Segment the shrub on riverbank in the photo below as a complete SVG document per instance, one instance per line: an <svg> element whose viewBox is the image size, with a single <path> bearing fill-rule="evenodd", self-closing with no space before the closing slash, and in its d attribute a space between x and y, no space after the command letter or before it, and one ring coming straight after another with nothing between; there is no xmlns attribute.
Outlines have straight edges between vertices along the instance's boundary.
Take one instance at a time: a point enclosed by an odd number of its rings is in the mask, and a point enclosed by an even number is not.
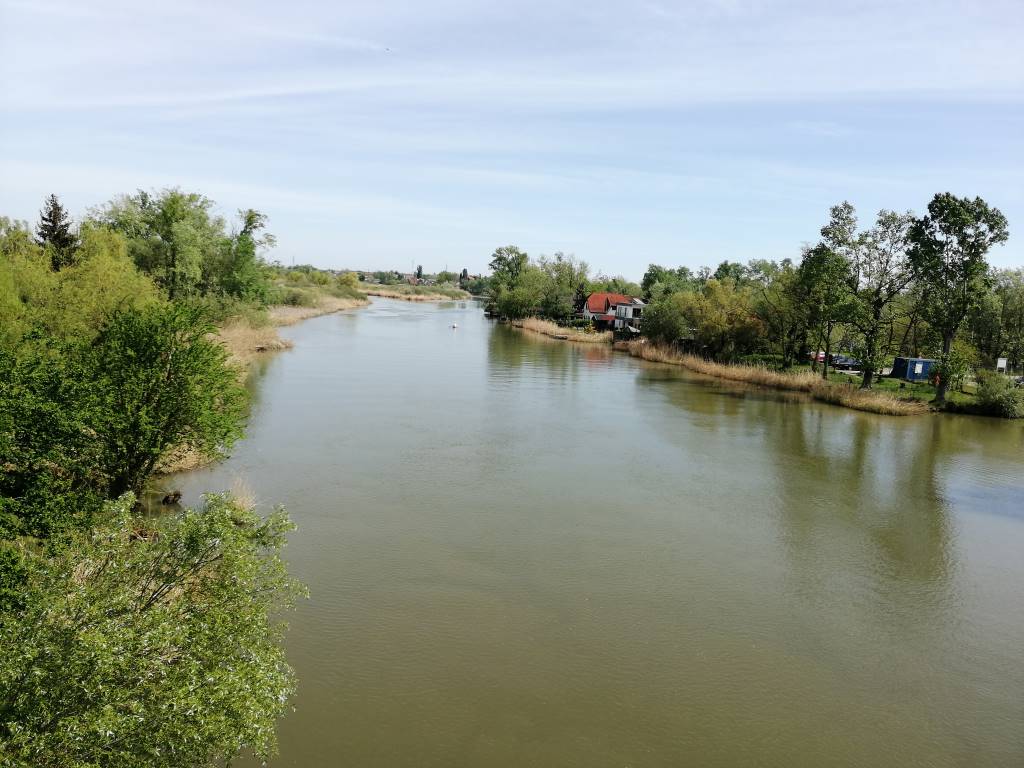
<svg viewBox="0 0 1024 768"><path fill-rule="evenodd" d="M1009 378L1001 374L986 371L978 373L978 385L974 402L965 403L952 401L946 402L946 410L956 412L1012 419L1024 418L1024 390L1015 388Z"/></svg>
<svg viewBox="0 0 1024 768"><path fill-rule="evenodd" d="M919 401L897 399L889 395L845 385L825 382L810 371L792 374L773 371L761 366L724 364L711 361L692 355L680 353L670 347L637 341L616 343L616 348L646 360L682 366L699 373L724 379L777 389L804 392L817 400L863 411L891 415L912 415L926 413L928 409L927 405Z"/></svg>

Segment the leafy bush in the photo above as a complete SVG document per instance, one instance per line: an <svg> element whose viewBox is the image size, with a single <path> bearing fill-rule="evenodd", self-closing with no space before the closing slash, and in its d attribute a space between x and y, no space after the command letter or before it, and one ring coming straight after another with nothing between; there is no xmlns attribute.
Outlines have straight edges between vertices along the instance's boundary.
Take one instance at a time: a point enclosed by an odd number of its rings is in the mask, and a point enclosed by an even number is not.
<svg viewBox="0 0 1024 768"><path fill-rule="evenodd" d="M300 288L288 287L280 287L271 292L270 303L290 306L311 307L315 306L316 302L316 298L313 293Z"/></svg>
<svg viewBox="0 0 1024 768"><path fill-rule="evenodd" d="M978 372L978 387L976 395L976 406L981 413L1007 418L1024 418L1024 390L1015 388L1008 377L989 371Z"/></svg>

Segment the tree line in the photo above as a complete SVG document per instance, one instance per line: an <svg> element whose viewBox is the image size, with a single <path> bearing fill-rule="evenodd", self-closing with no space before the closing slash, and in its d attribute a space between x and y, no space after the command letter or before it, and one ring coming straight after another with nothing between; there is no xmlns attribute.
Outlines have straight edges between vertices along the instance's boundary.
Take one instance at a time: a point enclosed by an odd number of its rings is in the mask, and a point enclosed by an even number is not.
<svg viewBox="0 0 1024 768"><path fill-rule="evenodd" d="M868 227L861 227L854 207L847 201L833 207L816 244L805 247L798 262L754 260L745 265L725 262L713 273L650 266L641 284L650 305L645 315L644 333L651 339L671 344L686 338L706 356L727 362L769 354L781 369L787 369L813 352L824 351L820 372L827 377L830 355L837 347L851 354L861 364L861 388L871 388L877 373L896 355L936 357L936 401L944 403L949 387L962 381L969 368L994 368L997 357L1007 356L1016 367L1024 363L1024 271L992 269L986 259L991 248L1008 240L1008 224L1002 213L979 198L969 199L942 192L931 199L923 216L882 210Z"/></svg>
<svg viewBox="0 0 1024 768"><path fill-rule="evenodd" d="M202 511L150 517L137 504L158 466L179 453L223 456L244 431L248 396L224 348L213 339L216 320L243 307L260 308L276 298L275 269L262 258L274 239L265 232L267 217L253 209L241 210L232 225L216 214L213 202L202 195L169 189L124 195L89 211L76 227L56 196L47 198L36 226L0 217L0 764L16 766L197 766L228 761L243 748L266 754L274 749L274 722L284 710L295 680L282 655L279 613L302 591L287 575L278 554L290 525L283 510L264 520L239 497L211 496Z"/></svg>
<svg viewBox="0 0 1024 768"><path fill-rule="evenodd" d="M518 319L529 316L539 316L561 323L568 323L582 307L587 295L597 290L639 296L641 287L621 277L610 277L600 274L591 278L588 264L572 255L557 252L552 256L543 255L534 260L514 245L497 248L492 255L490 263L491 275L487 288L488 308L491 312L507 319Z"/></svg>

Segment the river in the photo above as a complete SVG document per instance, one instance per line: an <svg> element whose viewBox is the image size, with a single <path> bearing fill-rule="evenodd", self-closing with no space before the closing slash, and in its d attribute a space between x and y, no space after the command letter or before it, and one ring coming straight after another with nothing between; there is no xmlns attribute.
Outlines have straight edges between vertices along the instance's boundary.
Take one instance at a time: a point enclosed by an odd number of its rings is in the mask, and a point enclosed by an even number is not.
<svg viewBox="0 0 1024 768"><path fill-rule="evenodd" d="M264 505L285 504L299 527L285 552L293 574L309 586L312 597L289 616L288 656L300 679L294 710L280 722L280 753L271 766L550 766L973 767L1024 766L1024 424L967 417L880 417L711 380L673 367L644 363L598 345L572 345L491 323L474 302L434 305L378 300L364 310L314 319L285 330L295 349L267 359L253 378L255 400L247 437L226 463L170 479L190 504L241 479Z"/></svg>

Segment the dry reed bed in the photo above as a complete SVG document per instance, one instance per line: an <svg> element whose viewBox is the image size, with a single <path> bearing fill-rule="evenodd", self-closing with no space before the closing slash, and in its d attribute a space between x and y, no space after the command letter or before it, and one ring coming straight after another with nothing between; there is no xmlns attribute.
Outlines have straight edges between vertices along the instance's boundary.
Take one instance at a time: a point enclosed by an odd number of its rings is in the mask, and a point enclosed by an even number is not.
<svg viewBox="0 0 1024 768"><path fill-rule="evenodd" d="M528 318L511 322L512 326L542 334L553 338L585 343L611 343L613 336L612 332L588 332L583 330L563 327L552 322L534 318Z"/></svg>
<svg viewBox="0 0 1024 768"><path fill-rule="evenodd" d="M682 366L699 373L719 378L782 390L805 392L816 400L868 412L890 415L918 415L929 411L927 404L917 400L905 400L896 398L886 393L859 389L854 386L827 382L811 372L805 372L792 374L773 371L761 366L721 364L692 355L679 353L664 346L635 341L616 343L615 348L646 360Z"/></svg>
<svg viewBox="0 0 1024 768"><path fill-rule="evenodd" d="M471 294L464 292L460 295L453 296L439 293L421 294L408 293L360 284L359 290L368 295L414 302L434 302L459 301L471 298Z"/></svg>
<svg viewBox="0 0 1024 768"><path fill-rule="evenodd" d="M324 294L318 297L315 305L310 307L286 305L277 305L270 307L269 312L271 323L277 326L283 326L292 325L310 318L365 306L369 303L367 299L339 297Z"/></svg>

